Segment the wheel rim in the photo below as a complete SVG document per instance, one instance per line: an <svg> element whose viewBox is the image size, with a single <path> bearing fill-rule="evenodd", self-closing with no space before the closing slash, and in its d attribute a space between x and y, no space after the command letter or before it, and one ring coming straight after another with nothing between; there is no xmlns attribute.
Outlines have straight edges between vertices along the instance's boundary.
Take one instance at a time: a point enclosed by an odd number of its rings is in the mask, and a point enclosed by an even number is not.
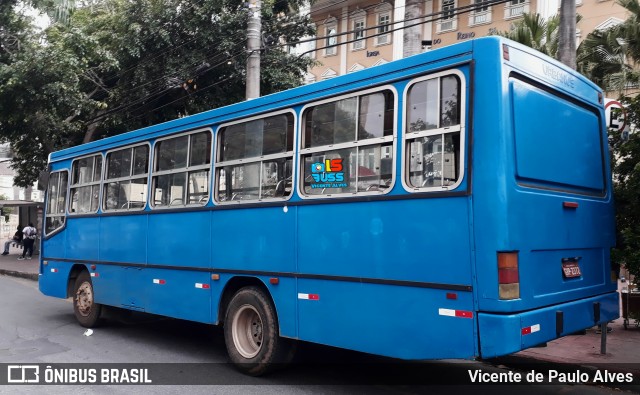
<svg viewBox="0 0 640 395"><path fill-rule="evenodd" d="M263 325L260 315L254 307L250 305L243 305L234 315L232 323L232 335L235 348L243 357L249 359L255 357L259 352L262 346L263 340Z"/></svg>
<svg viewBox="0 0 640 395"><path fill-rule="evenodd" d="M91 312L93 304L93 294L91 284L88 282L83 282L78 289L76 293L76 306L79 313L83 316L88 316Z"/></svg>

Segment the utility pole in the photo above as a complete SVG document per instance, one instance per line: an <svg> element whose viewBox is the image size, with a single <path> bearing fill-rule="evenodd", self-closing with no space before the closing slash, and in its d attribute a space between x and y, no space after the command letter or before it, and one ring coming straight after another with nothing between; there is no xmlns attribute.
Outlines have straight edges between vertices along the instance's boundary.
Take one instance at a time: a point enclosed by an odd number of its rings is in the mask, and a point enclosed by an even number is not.
<svg viewBox="0 0 640 395"><path fill-rule="evenodd" d="M576 68L576 0L561 0L560 13L559 38L559 61L575 70Z"/></svg>
<svg viewBox="0 0 640 395"><path fill-rule="evenodd" d="M246 99L248 100L260 97L260 81L261 35L261 5L260 0L249 0L249 17L247 31L247 44L248 56L246 66Z"/></svg>

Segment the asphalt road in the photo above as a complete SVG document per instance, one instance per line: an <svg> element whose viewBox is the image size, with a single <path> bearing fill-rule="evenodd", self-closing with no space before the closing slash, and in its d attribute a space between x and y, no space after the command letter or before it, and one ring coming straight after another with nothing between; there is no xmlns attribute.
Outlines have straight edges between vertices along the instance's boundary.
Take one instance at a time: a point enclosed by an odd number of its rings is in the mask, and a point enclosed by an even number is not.
<svg viewBox="0 0 640 395"><path fill-rule="evenodd" d="M472 361L434 361L407 365L383 358L301 342L296 364L263 378L248 377L238 373L228 362L221 328L212 326L142 314L132 315L113 311L104 325L95 329L90 336L85 336L85 330L76 323L70 301L43 296L38 290L36 282L0 275L0 369L7 369L6 364L77 364L73 366L91 369L118 363L143 364L171 363L168 374L158 373L158 365L150 365L157 382L171 382L174 378L176 365L184 371L197 372L203 376L203 381L217 385L97 385L0 385L0 393L15 394L93 394L172 394L176 393L207 394L382 394L390 393L413 394L511 394L518 391L519 395L538 394L621 394L613 389L579 385L511 385L505 384L485 385L469 384L469 371L481 370L486 373L509 373L511 368Z"/></svg>

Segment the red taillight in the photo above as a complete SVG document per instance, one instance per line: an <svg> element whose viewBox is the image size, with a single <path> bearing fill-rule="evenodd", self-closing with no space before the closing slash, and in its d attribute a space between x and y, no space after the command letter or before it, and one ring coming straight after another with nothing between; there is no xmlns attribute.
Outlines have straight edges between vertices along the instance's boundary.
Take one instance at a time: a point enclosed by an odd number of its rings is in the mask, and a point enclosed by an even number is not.
<svg viewBox="0 0 640 395"><path fill-rule="evenodd" d="M500 299L504 300L519 299L519 296L518 252L498 252L498 273L499 295Z"/></svg>
<svg viewBox="0 0 640 395"><path fill-rule="evenodd" d="M574 202L564 201L563 203L563 207L566 208L572 208L576 209L579 207L579 203L578 202Z"/></svg>

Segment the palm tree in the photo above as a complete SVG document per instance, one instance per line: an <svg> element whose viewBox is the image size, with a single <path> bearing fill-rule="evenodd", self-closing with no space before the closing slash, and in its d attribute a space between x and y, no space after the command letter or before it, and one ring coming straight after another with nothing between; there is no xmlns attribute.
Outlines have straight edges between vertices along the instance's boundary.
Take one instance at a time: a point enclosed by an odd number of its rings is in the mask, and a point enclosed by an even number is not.
<svg viewBox="0 0 640 395"><path fill-rule="evenodd" d="M559 46L558 59L563 63L573 69L576 69L576 41L575 37L576 33L576 4L574 0L561 0L559 23Z"/></svg>
<svg viewBox="0 0 640 395"><path fill-rule="evenodd" d="M578 71L586 76L606 91L614 91L621 95L628 84L633 82L637 82L639 78L639 74L632 64L628 63L627 50L627 46L618 29L614 28L603 31L595 31L589 34L579 47L577 60L578 66Z"/></svg>
<svg viewBox="0 0 640 395"><path fill-rule="evenodd" d="M415 19L419 17L421 12L420 9L421 0L407 0L405 7L405 20L411 20L411 22L406 22L404 23L412 26L406 27L403 31L404 40L403 57L407 57L421 52L421 32L422 26L416 23L415 24Z"/></svg>
<svg viewBox="0 0 640 395"><path fill-rule="evenodd" d="M638 0L618 0L619 4L629 11L630 15L624 22L603 31L595 31L589 34L579 47L577 56L578 70L597 84L605 91L614 91L621 95L629 84L640 82L640 72L636 66L640 60L640 28L638 24L640 20L640 4Z"/></svg>
<svg viewBox="0 0 640 395"><path fill-rule="evenodd" d="M559 16L556 15L546 20L539 14L524 13L523 18L515 22L511 31L507 32L498 32L497 34L528 46L552 57L557 58L559 41L558 29L559 25Z"/></svg>
<svg viewBox="0 0 640 395"><path fill-rule="evenodd" d="M637 0L618 0L618 4L624 7L630 14L628 18L620 25L622 34L621 38L624 40L624 44L626 47L626 55L636 62L640 62L640 2Z"/></svg>

